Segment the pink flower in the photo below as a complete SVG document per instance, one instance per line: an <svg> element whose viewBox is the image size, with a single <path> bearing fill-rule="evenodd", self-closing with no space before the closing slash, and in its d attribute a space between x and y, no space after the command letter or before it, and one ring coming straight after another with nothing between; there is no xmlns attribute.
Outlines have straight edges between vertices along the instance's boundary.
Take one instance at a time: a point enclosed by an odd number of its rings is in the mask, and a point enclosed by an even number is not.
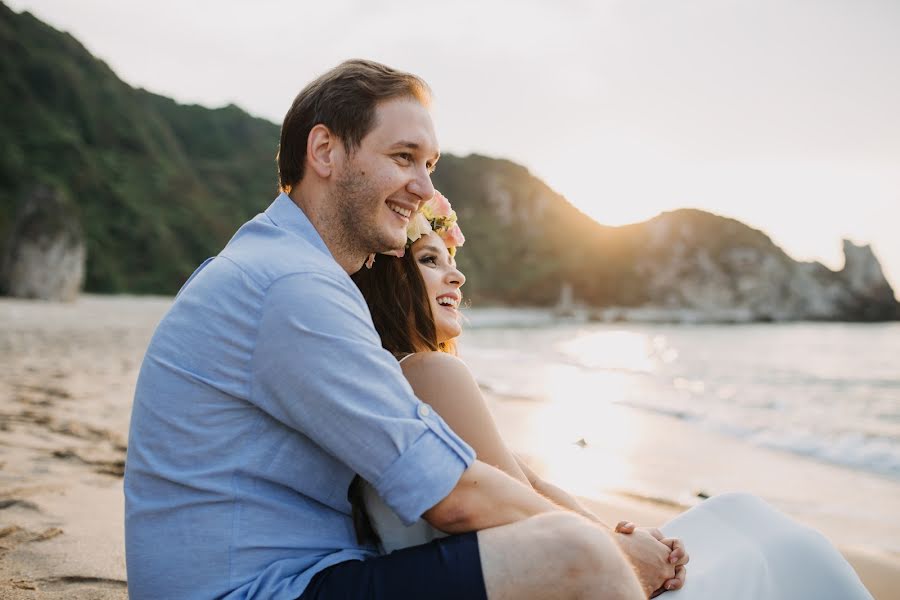
<svg viewBox="0 0 900 600"><path fill-rule="evenodd" d="M451 207L449 200L436 190L435 189L434 197L424 204L422 211L428 220L432 220L441 217L449 217L454 212Z"/></svg>
<svg viewBox="0 0 900 600"><path fill-rule="evenodd" d="M458 224L454 224L450 229L445 232L441 236L447 246L453 248L462 246L465 242L465 238Z"/></svg>

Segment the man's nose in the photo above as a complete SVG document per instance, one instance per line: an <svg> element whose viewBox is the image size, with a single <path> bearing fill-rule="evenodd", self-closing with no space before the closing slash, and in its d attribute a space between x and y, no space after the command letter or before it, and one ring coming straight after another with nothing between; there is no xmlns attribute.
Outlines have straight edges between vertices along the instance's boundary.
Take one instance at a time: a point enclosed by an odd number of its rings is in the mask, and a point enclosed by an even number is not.
<svg viewBox="0 0 900 600"><path fill-rule="evenodd" d="M428 169L423 165L417 169L413 180L408 184L407 189L410 193L416 196L419 200L419 209L426 202L430 200L434 196L435 190L431 180L431 175Z"/></svg>

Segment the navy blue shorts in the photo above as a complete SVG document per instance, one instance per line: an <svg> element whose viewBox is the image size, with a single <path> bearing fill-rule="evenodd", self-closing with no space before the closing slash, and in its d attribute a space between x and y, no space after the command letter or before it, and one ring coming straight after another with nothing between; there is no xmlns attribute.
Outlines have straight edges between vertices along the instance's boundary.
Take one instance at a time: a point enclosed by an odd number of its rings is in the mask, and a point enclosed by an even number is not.
<svg viewBox="0 0 900 600"><path fill-rule="evenodd" d="M387 600L427 599L432 600L487 600L482 571L476 531L435 540L427 544L398 550L389 554L364 560L352 560L336 564L316 574L298 600L354 600L358 599Z"/></svg>

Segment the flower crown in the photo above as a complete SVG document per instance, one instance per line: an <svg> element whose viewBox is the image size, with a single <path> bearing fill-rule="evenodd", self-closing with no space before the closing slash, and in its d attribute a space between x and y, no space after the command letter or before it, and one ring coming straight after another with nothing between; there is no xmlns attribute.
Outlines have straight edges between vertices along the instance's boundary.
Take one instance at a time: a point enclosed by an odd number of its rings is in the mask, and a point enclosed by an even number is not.
<svg viewBox="0 0 900 600"><path fill-rule="evenodd" d="M406 247L409 247L422 236L430 232L436 233L444 242L451 256L455 256L456 249L464 244L465 238L457 222L457 216L450 203L440 192L435 191L433 198L425 203L420 211L412 217L407 228L407 240Z"/></svg>
<svg viewBox="0 0 900 600"><path fill-rule="evenodd" d="M455 257L456 249L464 244L465 238L457 222L457 215L452 209L448 200L439 192L435 190L434 196L417 212L412 216L407 227L407 241L404 248L392 251L384 252L383 254L399 257L404 257L406 249L421 237L430 232L436 233L444 242L451 257ZM370 254L365 263L366 268L371 268L375 259L375 254Z"/></svg>

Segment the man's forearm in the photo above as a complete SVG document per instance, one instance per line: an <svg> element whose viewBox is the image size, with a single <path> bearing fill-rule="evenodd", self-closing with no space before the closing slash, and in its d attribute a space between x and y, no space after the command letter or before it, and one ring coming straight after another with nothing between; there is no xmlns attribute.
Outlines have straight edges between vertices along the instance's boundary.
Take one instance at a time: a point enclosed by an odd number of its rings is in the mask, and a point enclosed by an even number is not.
<svg viewBox="0 0 900 600"><path fill-rule="evenodd" d="M443 500L422 516L431 524L446 533L460 533L480 530L516 522L538 514L564 509L533 489L498 469L485 463L477 461L465 471L453 491Z"/></svg>

